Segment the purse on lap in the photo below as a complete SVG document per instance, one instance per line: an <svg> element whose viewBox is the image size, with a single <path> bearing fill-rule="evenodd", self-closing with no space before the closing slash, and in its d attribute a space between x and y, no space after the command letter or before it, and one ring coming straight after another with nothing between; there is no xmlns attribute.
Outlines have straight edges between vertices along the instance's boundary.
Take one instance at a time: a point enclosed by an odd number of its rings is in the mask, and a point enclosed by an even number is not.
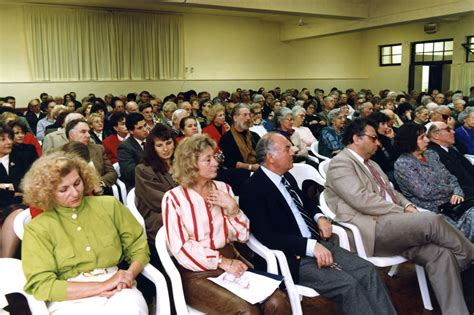
<svg viewBox="0 0 474 315"><path fill-rule="evenodd" d="M439 213L443 214L455 221L459 220L466 211L472 207L474 207L474 198L470 198L465 200L461 203L456 205L454 205L449 202L443 204L438 206Z"/></svg>

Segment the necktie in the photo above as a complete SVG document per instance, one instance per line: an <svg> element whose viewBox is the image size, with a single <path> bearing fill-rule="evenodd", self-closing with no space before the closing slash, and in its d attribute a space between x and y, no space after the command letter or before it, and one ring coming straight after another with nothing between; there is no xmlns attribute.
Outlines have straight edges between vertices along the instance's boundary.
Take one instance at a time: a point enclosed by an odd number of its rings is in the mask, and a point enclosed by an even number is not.
<svg viewBox="0 0 474 315"><path fill-rule="evenodd" d="M145 141L142 141L141 144L143 150L145 150L145 145L146 145Z"/></svg>
<svg viewBox="0 0 474 315"><path fill-rule="evenodd" d="M317 239L321 237L320 236L318 230L314 221L311 217L309 213L306 211L297 194L291 187L290 183L283 177L282 177L281 181L287 190L296 206L298 210L302 216L308 228L311 233L313 239Z"/></svg>
<svg viewBox="0 0 474 315"><path fill-rule="evenodd" d="M367 167L371 173L374 179L379 186L380 188L380 194L385 200L386 193L388 193L395 204L399 202L394 192L391 187L385 183L377 170L370 164L368 160L367 160L363 162Z"/></svg>

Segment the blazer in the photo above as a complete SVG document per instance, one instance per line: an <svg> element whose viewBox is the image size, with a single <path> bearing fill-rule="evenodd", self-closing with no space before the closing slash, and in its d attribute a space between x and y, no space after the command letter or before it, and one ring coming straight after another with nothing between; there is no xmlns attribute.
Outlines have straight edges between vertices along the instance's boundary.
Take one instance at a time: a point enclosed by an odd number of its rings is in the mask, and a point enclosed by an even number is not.
<svg viewBox="0 0 474 315"><path fill-rule="evenodd" d="M355 156L346 147L331 160L327 174L324 194L329 208L336 213L336 220L355 224L360 230L364 245L367 255L372 256L374 252L375 238L375 227L378 216L385 215L392 213L404 213L404 207L410 203L401 193L394 191L398 199L398 204L387 201L379 195L379 187L367 167L357 160ZM376 162L369 160L369 162L379 173L384 181L388 183L389 179Z"/></svg>
<svg viewBox="0 0 474 315"><path fill-rule="evenodd" d="M250 178L243 188L238 200L241 208L250 220L250 230L260 242L272 249L277 249L283 251L287 258L291 273L297 283L299 278L298 274L300 259L306 255L307 238L302 236L291 209L283 196L278 189L260 167ZM305 208L313 218L316 213L320 213L319 209L316 205L312 205L299 189L295 180L291 174L287 173L284 176L303 202Z"/></svg>
<svg viewBox="0 0 474 315"><path fill-rule="evenodd" d="M118 145L117 154L120 168L121 178L125 183L128 190L135 186L135 168L140 162L144 154L144 151L140 144L131 136L125 140Z"/></svg>
<svg viewBox="0 0 474 315"><path fill-rule="evenodd" d="M116 183L118 176L114 169L112 164L108 158L103 147L100 145L93 144L89 144L88 147L91 161L92 161L101 179L107 187L110 187Z"/></svg>
<svg viewBox="0 0 474 315"><path fill-rule="evenodd" d="M154 245L156 235L159 229L163 225L162 214L162 199L165 193L177 186L170 173L157 173L150 167L140 162L135 169L135 184L136 206L143 217L145 221L148 242Z"/></svg>
<svg viewBox="0 0 474 315"><path fill-rule="evenodd" d="M64 145L69 142L69 141L66 136L64 127L58 130L45 136L42 146L43 151L44 155L54 151L55 150L60 148Z"/></svg>
<svg viewBox="0 0 474 315"><path fill-rule="evenodd" d="M433 151L437 153L442 164L443 163L447 170L456 177L466 197L470 197L474 196L474 167L458 150L453 147L450 147L448 152L439 145L433 142L430 142L428 149Z"/></svg>
<svg viewBox="0 0 474 315"><path fill-rule="evenodd" d="M106 138L102 141L102 144L108 157L112 163L113 164L114 164L119 161L118 160L117 154L118 146L121 142L116 134L112 134Z"/></svg>
<svg viewBox="0 0 474 315"><path fill-rule="evenodd" d="M4 167L0 168L0 183L12 183L16 192L20 192L20 184L22 179L33 163L38 157L35 147L33 145L25 144L18 144L13 146L12 150L9 157L9 165L8 174L4 171ZM21 203L21 197L19 198L14 197L12 192L0 189L0 206L7 206L16 203Z"/></svg>

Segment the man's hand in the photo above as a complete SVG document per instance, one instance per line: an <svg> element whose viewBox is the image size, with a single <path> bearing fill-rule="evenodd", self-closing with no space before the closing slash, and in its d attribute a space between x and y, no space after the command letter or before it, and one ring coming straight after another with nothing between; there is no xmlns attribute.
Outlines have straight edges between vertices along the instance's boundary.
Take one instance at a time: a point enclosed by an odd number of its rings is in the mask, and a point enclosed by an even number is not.
<svg viewBox="0 0 474 315"><path fill-rule="evenodd" d="M324 217L320 217L317 222L317 224L321 237L325 239L329 239L332 235L332 226L331 222Z"/></svg>
<svg viewBox="0 0 474 315"><path fill-rule="evenodd" d="M412 205L408 205L408 206L404 208L404 212L409 213L414 213L418 212L417 208Z"/></svg>
<svg viewBox="0 0 474 315"><path fill-rule="evenodd" d="M320 243L316 243L316 245L314 249L314 257L316 258L318 267L319 269L327 267L329 267L333 264L333 260L332 253L322 245Z"/></svg>

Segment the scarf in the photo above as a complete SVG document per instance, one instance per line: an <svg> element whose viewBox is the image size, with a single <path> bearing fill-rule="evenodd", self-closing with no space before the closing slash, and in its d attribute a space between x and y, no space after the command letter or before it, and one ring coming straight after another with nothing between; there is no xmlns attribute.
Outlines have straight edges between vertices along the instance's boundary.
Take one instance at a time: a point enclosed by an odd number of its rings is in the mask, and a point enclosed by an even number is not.
<svg viewBox="0 0 474 315"><path fill-rule="evenodd" d="M243 135L245 136L245 142L242 137L242 133L238 132L235 128L236 127L232 126L230 131L237 145L242 157L244 162L249 164L253 164L257 163L256 157L256 153L252 145L252 137L250 131L244 131Z"/></svg>

